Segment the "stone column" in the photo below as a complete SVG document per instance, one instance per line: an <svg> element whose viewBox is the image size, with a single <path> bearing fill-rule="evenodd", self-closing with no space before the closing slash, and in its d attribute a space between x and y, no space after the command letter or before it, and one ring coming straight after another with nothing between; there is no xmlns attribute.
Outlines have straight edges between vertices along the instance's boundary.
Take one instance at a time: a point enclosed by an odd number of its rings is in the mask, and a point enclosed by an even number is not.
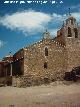
<svg viewBox="0 0 80 107"><path fill-rule="evenodd" d="M11 67L10 72L10 76L12 76L12 64L10 64L10 69Z"/></svg>
<svg viewBox="0 0 80 107"><path fill-rule="evenodd" d="M6 68L6 78L7 76L7 66Z"/></svg>

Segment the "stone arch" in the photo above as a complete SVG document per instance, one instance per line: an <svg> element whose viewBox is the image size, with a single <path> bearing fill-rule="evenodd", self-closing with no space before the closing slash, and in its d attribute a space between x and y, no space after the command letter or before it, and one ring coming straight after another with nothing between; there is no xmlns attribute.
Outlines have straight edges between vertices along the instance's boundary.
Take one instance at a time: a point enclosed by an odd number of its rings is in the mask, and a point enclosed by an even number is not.
<svg viewBox="0 0 80 107"><path fill-rule="evenodd" d="M72 18L71 21L72 26L74 21Z"/></svg>
<svg viewBox="0 0 80 107"><path fill-rule="evenodd" d="M76 28L74 28L75 38L78 38L78 29Z"/></svg>
<svg viewBox="0 0 80 107"><path fill-rule="evenodd" d="M72 37L71 29L72 28L68 27L68 37Z"/></svg>

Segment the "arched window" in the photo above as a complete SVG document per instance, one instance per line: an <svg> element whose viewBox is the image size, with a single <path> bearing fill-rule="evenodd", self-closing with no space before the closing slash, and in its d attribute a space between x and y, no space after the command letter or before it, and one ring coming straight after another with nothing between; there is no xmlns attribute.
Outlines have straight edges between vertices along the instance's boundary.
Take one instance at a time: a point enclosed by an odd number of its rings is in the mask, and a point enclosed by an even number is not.
<svg viewBox="0 0 80 107"><path fill-rule="evenodd" d="M71 19L71 23L73 26L73 19Z"/></svg>
<svg viewBox="0 0 80 107"><path fill-rule="evenodd" d="M72 28L68 27L68 37L71 37L72 36L71 29Z"/></svg>
<svg viewBox="0 0 80 107"><path fill-rule="evenodd" d="M48 69L47 68L47 62L44 63L44 68Z"/></svg>
<svg viewBox="0 0 80 107"><path fill-rule="evenodd" d="M48 48L46 46L45 51L45 56L48 56Z"/></svg>
<svg viewBox="0 0 80 107"><path fill-rule="evenodd" d="M78 32L77 28L74 28L75 36L75 38L78 38Z"/></svg>

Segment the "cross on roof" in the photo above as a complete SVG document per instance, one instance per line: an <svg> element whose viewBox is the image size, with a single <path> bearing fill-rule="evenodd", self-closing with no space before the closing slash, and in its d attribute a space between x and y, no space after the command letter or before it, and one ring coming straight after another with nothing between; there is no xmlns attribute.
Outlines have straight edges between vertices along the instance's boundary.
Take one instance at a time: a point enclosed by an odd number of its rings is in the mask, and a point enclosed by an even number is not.
<svg viewBox="0 0 80 107"><path fill-rule="evenodd" d="M69 16L71 16L71 9L69 7Z"/></svg>

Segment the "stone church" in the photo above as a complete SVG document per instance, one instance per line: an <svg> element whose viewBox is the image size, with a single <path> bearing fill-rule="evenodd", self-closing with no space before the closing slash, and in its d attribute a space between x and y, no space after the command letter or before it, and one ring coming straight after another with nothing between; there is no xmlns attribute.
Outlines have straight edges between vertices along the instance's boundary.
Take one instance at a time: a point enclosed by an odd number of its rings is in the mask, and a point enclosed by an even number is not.
<svg viewBox="0 0 80 107"><path fill-rule="evenodd" d="M1 62L0 60L0 83L2 83L19 87L23 86L23 87L27 86L45 84L43 83L52 82L58 80L63 80L66 72L70 72L74 67L80 66L80 28L77 23L75 18L70 15L65 21L61 29L57 31L57 36L54 38L53 39L48 31L44 32L42 40L27 47L25 47L21 49L12 56L13 55L9 55L3 58Z"/></svg>

